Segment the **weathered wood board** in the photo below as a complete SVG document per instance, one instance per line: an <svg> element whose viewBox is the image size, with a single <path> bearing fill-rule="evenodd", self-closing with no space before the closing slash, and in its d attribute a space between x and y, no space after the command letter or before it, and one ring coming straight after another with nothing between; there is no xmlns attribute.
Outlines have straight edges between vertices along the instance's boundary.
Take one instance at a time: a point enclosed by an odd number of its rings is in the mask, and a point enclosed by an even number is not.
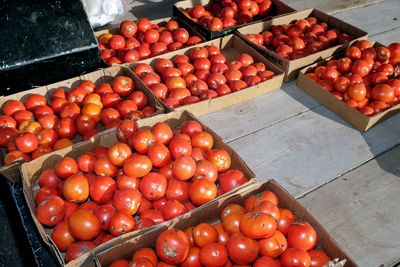
<svg viewBox="0 0 400 267"><path fill-rule="evenodd" d="M301 10L309 8L315 8L319 9L328 13L332 13L344 11L355 8L373 4L384 1L382 0L284 0L284 2L290 5L297 10Z"/></svg>
<svg viewBox="0 0 400 267"><path fill-rule="evenodd" d="M300 200L328 231L335 240L359 266L390 266L400 260L400 207L400 147L397 147L369 162L308 194Z"/></svg>

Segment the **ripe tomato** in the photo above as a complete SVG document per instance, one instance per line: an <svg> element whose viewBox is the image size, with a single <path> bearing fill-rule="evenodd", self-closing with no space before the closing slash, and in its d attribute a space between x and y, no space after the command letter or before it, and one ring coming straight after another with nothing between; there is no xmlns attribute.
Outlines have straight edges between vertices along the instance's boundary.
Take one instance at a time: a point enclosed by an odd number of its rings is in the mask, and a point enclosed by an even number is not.
<svg viewBox="0 0 400 267"><path fill-rule="evenodd" d="M142 155L136 155L131 157L125 161L123 168L124 173L128 176L133 177L142 177L149 173L151 171L152 167L152 163L150 159L146 156Z"/></svg>
<svg viewBox="0 0 400 267"><path fill-rule="evenodd" d="M60 178L63 179L65 179L72 175L74 175L78 173L78 167L76 162L73 158L69 157L64 157L58 161L54 167L56 175Z"/></svg>
<svg viewBox="0 0 400 267"><path fill-rule="evenodd" d="M116 134L119 141L123 142L127 142L128 140L138 128L136 121L128 120L124 120L120 122L117 128Z"/></svg>
<svg viewBox="0 0 400 267"><path fill-rule="evenodd" d="M137 26L133 21L127 20L125 20L121 22L119 29L119 33L123 36L127 38L135 36L135 35L137 31Z"/></svg>
<svg viewBox="0 0 400 267"><path fill-rule="evenodd" d="M133 260L141 258L145 258L149 260L153 265L154 266L156 266L158 262L158 258L154 250L149 248L142 248L138 250L133 254L132 259Z"/></svg>
<svg viewBox="0 0 400 267"><path fill-rule="evenodd" d="M394 97L394 91L392 87L386 84L378 84L371 90L371 94L372 98L376 101L381 101L385 103L388 103L393 101Z"/></svg>
<svg viewBox="0 0 400 267"><path fill-rule="evenodd" d="M239 265L246 265L250 264L256 260L259 251L257 241L256 241L241 234L233 234L230 238L227 244L227 250L229 258L235 263Z"/></svg>
<svg viewBox="0 0 400 267"><path fill-rule="evenodd" d="M362 77L363 77L367 76L370 70L370 69L367 62L364 60L358 60L354 62L352 66L352 74L356 74Z"/></svg>
<svg viewBox="0 0 400 267"><path fill-rule="evenodd" d="M49 169L45 169L45 170L41 172L38 178L38 183L40 187L47 187L55 189L57 189L61 181L57 176L55 173L54 169L50 168Z"/></svg>
<svg viewBox="0 0 400 267"><path fill-rule="evenodd" d="M279 257L287 248L287 241L285 237L280 231L276 231L271 237L264 239L260 239L258 242L259 247L260 255L275 258Z"/></svg>
<svg viewBox="0 0 400 267"><path fill-rule="evenodd" d="M163 216L166 221L174 218L187 212L187 210L185 206L179 201L174 199L172 200L168 200L162 210L162 212Z"/></svg>
<svg viewBox="0 0 400 267"><path fill-rule="evenodd" d="M86 201L89 196L89 183L87 179L84 175L76 174L78 175L73 175L68 177L65 181L63 185L63 195L65 199L72 202L81 203L85 201Z"/></svg>
<svg viewBox="0 0 400 267"><path fill-rule="evenodd" d="M156 143L152 146L150 148L147 154L147 155L150 159L152 162L153 166L158 168L166 166L170 161L170 154L169 150L165 145Z"/></svg>
<svg viewBox="0 0 400 267"><path fill-rule="evenodd" d="M131 215L135 214L138 210L142 197L140 193L140 192L135 189L124 189L122 190L118 190L114 195L112 202L117 211L123 211Z"/></svg>
<svg viewBox="0 0 400 267"><path fill-rule="evenodd" d="M36 216L39 221L43 224L47 226L54 226L60 222L64 219L66 210L65 207L64 201L58 196L51 195L39 203L36 209Z"/></svg>
<svg viewBox="0 0 400 267"><path fill-rule="evenodd" d="M107 157L110 163L116 166L120 167L124 165L125 160L129 158L131 156L132 152L128 145L124 143L117 143L113 145L113 146L109 148L107 153Z"/></svg>
<svg viewBox="0 0 400 267"><path fill-rule="evenodd" d="M173 37L174 41L179 42L183 44L187 42L189 38L189 34L187 30L183 28L177 28L173 33Z"/></svg>
<svg viewBox="0 0 400 267"><path fill-rule="evenodd" d="M343 76L337 79L334 84L336 90L340 92L347 92L347 90L349 87L351 83L349 79Z"/></svg>
<svg viewBox="0 0 400 267"><path fill-rule="evenodd" d="M102 156L98 156L94 164L94 171L96 175L101 176L106 176L115 177L117 174L118 170L119 169L115 166L109 161L107 156L101 155Z"/></svg>
<svg viewBox="0 0 400 267"><path fill-rule="evenodd" d="M152 130L151 130L155 138L157 143L164 144L168 144L172 138L173 136L173 132L171 128L167 123L163 122L159 122L152 126Z"/></svg>
<svg viewBox="0 0 400 267"><path fill-rule="evenodd" d="M181 181L173 178L168 181L168 183L167 190L165 195L168 200L174 199L179 201L183 203L189 200L189 183L184 181Z"/></svg>
<svg viewBox="0 0 400 267"><path fill-rule="evenodd" d="M150 130L144 129L140 129L132 135L129 139L129 143L137 152L146 154L152 145L156 143L156 139L152 132Z"/></svg>
<svg viewBox="0 0 400 267"><path fill-rule="evenodd" d="M194 227L192 232L193 238L195 245L201 248L208 244L212 243L216 243L218 240L218 234L216 230L215 230L213 226L207 223L201 223Z"/></svg>
<svg viewBox="0 0 400 267"><path fill-rule="evenodd" d="M158 173L152 172L143 177L140 183L140 191L145 198L151 201L157 200L163 197L164 197L167 187L167 179L162 175Z"/></svg>
<svg viewBox="0 0 400 267"><path fill-rule="evenodd" d="M277 223L274 217L269 214L253 212L248 213L243 215L240 220L240 231L246 236L254 239L267 238L273 235L276 231Z"/></svg>
<svg viewBox="0 0 400 267"><path fill-rule="evenodd" d="M174 229L170 229L161 233L158 237L156 241L156 250L157 254L161 260L169 264L178 264L183 263L189 254L190 246L187 235L183 231Z"/></svg>
<svg viewBox="0 0 400 267"><path fill-rule="evenodd" d="M326 253L321 250L312 250L308 252L311 258L311 267L322 267L326 265L330 260L330 259L326 254Z"/></svg>
<svg viewBox="0 0 400 267"><path fill-rule="evenodd" d="M175 160L172 164L172 169L173 175L176 179L181 180L188 180L194 176L196 169L196 163L191 156L187 156L183 155L185 156L181 156Z"/></svg>
<svg viewBox="0 0 400 267"><path fill-rule="evenodd" d="M28 132L23 132L25 133L21 133L15 136L14 142L17 149L22 152L25 153L30 153L34 151L38 147L39 143L39 142L36 136L32 133Z"/></svg>
<svg viewBox="0 0 400 267"><path fill-rule="evenodd" d="M139 190L140 179L136 177L130 177L124 174L118 174L116 178L116 185L118 190L129 189L134 189Z"/></svg>
<svg viewBox="0 0 400 267"><path fill-rule="evenodd" d="M228 261L228 254L225 246L221 244L215 243L209 243L211 244L207 244L201 248L199 256L200 260L200 263L205 266L225 266L225 265Z"/></svg>
<svg viewBox="0 0 400 267"><path fill-rule="evenodd" d="M192 152L192 147L190 141L184 138L173 138L169 145L169 148L172 159L176 159L182 156L190 156Z"/></svg>
<svg viewBox="0 0 400 267"><path fill-rule="evenodd" d="M221 173L226 171L230 168L231 164L231 158L227 151L222 149L212 149L208 154L207 160L208 160L216 165L218 172Z"/></svg>
<svg viewBox="0 0 400 267"><path fill-rule="evenodd" d="M19 110L21 111L16 111L13 115L13 119L15 120L17 125L19 125L25 121L30 121L34 120L34 116L32 112L24 110ZM40 122L41 117L37 120ZM50 114L49 116L51 116Z"/></svg>
<svg viewBox="0 0 400 267"><path fill-rule="evenodd" d="M262 256L253 263L253 267L280 267L280 264L278 260L274 260L273 258L266 256Z"/></svg>
<svg viewBox="0 0 400 267"><path fill-rule="evenodd" d="M286 236L292 223L294 223L297 219L297 218L290 210L284 209L280 209L280 218L278 222L278 227L276 228Z"/></svg>
<svg viewBox="0 0 400 267"><path fill-rule="evenodd" d="M253 211L260 213L264 213L269 214L274 217L276 221L279 221L280 217L280 213L279 209L275 204L270 201L263 201L256 204L255 205L253 209Z"/></svg>
<svg viewBox="0 0 400 267"><path fill-rule="evenodd" d="M99 204L105 204L110 202L113 198L114 194L116 190L116 184L115 180L110 177L104 176L98 176L90 183L90 187L89 192L90 190L90 196L93 201Z"/></svg>
<svg viewBox="0 0 400 267"><path fill-rule="evenodd" d="M161 210L152 209L148 209L140 213L140 218L141 220L148 219L152 220L155 223L153 224L158 224L164 222L164 220L163 215ZM142 207L142 204L141 205Z"/></svg>
<svg viewBox="0 0 400 267"><path fill-rule="evenodd" d="M13 116L16 112L21 111L26 111L26 109L23 103L18 100L8 100L4 105L2 110L4 115L11 116Z"/></svg>
<svg viewBox="0 0 400 267"><path fill-rule="evenodd" d="M347 93L350 98L357 101L360 101L366 97L367 91L367 90L364 84L360 83L358 84L351 84L348 88Z"/></svg>
<svg viewBox="0 0 400 267"><path fill-rule="evenodd" d="M62 138L55 142L55 143L53 147L53 151L59 150L73 145L72 141L70 139Z"/></svg>
<svg viewBox="0 0 400 267"><path fill-rule="evenodd" d="M92 250L96 247L95 246L92 242L87 241L83 241L81 242L76 242L70 245L67 250L65 254L65 260L67 263L75 259Z"/></svg>
<svg viewBox="0 0 400 267"><path fill-rule="evenodd" d="M310 267L311 265L311 258L307 251L303 249L300 248L290 247L281 255L280 262L283 267L289 266Z"/></svg>
<svg viewBox="0 0 400 267"><path fill-rule="evenodd" d="M398 79L391 79L393 80L389 80L387 84L392 87L393 91L394 91L394 95L395 97L399 97L400 95L400 80Z"/></svg>
<svg viewBox="0 0 400 267"><path fill-rule="evenodd" d="M194 175L195 178L197 179L201 178L205 178L212 182L214 182L217 180L218 176L218 172L216 167L215 164L214 164L209 161L203 159L196 162L196 171Z"/></svg>
<svg viewBox="0 0 400 267"><path fill-rule="evenodd" d="M74 121L70 118L63 118L58 121L58 122L55 129L57 133L60 138L67 138L72 140L75 136L77 131Z"/></svg>
<svg viewBox="0 0 400 267"><path fill-rule="evenodd" d="M279 200L275 193L274 193L270 191L266 191L253 195L250 196L245 200L244 207L246 210L247 211L252 211L258 203L260 203L264 201L269 201L276 205L277 207L279 204Z"/></svg>
<svg viewBox="0 0 400 267"><path fill-rule="evenodd" d="M202 266L200 262L200 248L191 246L188 255L186 259L180 266L183 267L200 267Z"/></svg>
<svg viewBox="0 0 400 267"><path fill-rule="evenodd" d="M94 214L98 219L99 221L101 226L101 230L105 231L109 229L109 224L111 220L115 213L115 208L111 205L101 205L103 206L99 206L94 210Z"/></svg>
<svg viewBox="0 0 400 267"><path fill-rule="evenodd" d="M313 227L309 224L308 223L294 222L296 223L292 223L289 229L287 236L288 245L291 247L304 248L302 249L308 250L313 249L317 243L317 238L318 240L317 234Z"/></svg>
<svg viewBox="0 0 400 267"><path fill-rule="evenodd" d="M391 55L390 50L388 48L384 47L379 47L375 50L377 55L376 60L382 63L384 63L388 61Z"/></svg>
<svg viewBox="0 0 400 267"><path fill-rule="evenodd" d="M154 221L150 219L146 218L142 219L138 218L140 219L137 219L135 224L134 231L139 230L151 227L151 226L155 225Z"/></svg>
<svg viewBox="0 0 400 267"><path fill-rule="evenodd" d="M204 204L215 198L217 195L217 186L212 182L205 178L201 178L193 181L190 185L189 192L189 196L191 201L194 205L199 206Z"/></svg>
<svg viewBox="0 0 400 267"><path fill-rule="evenodd" d="M42 95L36 94L32 94L28 96L25 101L24 104L27 110L32 111L34 111L35 108L41 106L46 106L47 104L47 99Z"/></svg>
<svg viewBox="0 0 400 267"><path fill-rule="evenodd" d="M36 135L41 131L41 127L39 123L35 121L24 121L19 125L18 130L21 132L28 132L32 133Z"/></svg>
<svg viewBox="0 0 400 267"><path fill-rule="evenodd" d="M13 128L0 128L0 146L7 146L7 144L12 142L19 133L19 131Z"/></svg>
<svg viewBox="0 0 400 267"><path fill-rule="evenodd" d="M218 178L219 183L221 189L224 193L232 190L248 181L248 180L243 174L240 170L229 170L221 174Z"/></svg>
<svg viewBox="0 0 400 267"><path fill-rule="evenodd" d="M68 222L68 227L70 232L73 237L79 240L85 241L93 239L99 235L101 230L100 223L98 219L92 212L85 210L77 210L69 217Z"/></svg>
<svg viewBox="0 0 400 267"><path fill-rule="evenodd" d="M48 187L44 187L40 188L35 197L35 204L38 206L42 201L46 199L50 196L61 196L60 192L56 189Z"/></svg>
<svg viewBox="0 0 400 267"><path fill-rule="evenodd" d="M32 160L42 156L49 153L53 151L50 147L42 145L39 145L37 149L34 151L33 151L31 155L32 159Z"/></svg>
<svg viewBox="0 0 400 267"><path fill-rule="evenodd" d="M120 212L115 213L113 217L111 219L109 223L109 227L108 229L110 233L114 236L117 236L133 231L133 230L135 226L135 219L129 214L123 211L118 211Z"/></svg>
<svg viewBox="0 0 400 267"><path fill-rule="evenodd" d="M69 221L65 220L56 225L56 226L52 232L51 235L52 240L60 251L64 252L65 251L69 248L69 246L75 242L75 239L74 239L69 231L68 226L68 222Z"/></svg>

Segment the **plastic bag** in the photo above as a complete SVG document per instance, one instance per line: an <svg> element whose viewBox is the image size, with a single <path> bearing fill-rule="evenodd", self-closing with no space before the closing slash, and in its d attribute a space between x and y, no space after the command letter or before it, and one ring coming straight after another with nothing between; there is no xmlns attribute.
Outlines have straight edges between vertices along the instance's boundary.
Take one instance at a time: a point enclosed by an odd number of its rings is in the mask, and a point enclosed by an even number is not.
<svg viewBox="0 0 400 267"><path fill-rule="evenodd" d="M125 0L82 0L84 6L90 23L93 28L101 27L115 20L119 17L124 16L128 11L128 6Z"/></svg>

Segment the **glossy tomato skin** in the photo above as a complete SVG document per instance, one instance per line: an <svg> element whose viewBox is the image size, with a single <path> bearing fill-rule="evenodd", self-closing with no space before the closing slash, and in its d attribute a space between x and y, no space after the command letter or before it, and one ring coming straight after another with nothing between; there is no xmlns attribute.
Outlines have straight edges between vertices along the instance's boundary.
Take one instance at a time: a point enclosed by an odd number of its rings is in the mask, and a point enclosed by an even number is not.
<svg viewBox="0 0 400 267"><path fill-rule="evenodd" d="M55 189L57 189L61 181L57 176L54 170L55 169L50 168L48 169L46 169L40 173L38 180L38 183L40 187L47 187Z"/></svg>
<svg viewBox="0 0 400 267"><path fill-rule="evenodd" d="M120 212L115 213L113 217L111 219L109 223L109 227L108 229L110 233L114 236L117 236L133 231L135 226L135 219L129 214L123 211L118 211Z"/></svg>
<svg viewBox="0 0 400 267"><path fill-rule="evenodd" d="M310 250L308 252L311 258L311 267L321 267L326 265L330 260L326 253L321 250Z"/></svg>
<svg viewBox="0 0 400 267"><path fill-rule="evenodd" d="M204 204L210 201L215 198L216 198L217 194L217 186L212 182L205 178L195 179L190 185L189 190L189 196L191 201L195 206L199 206Z"/></svg>
<svg viewBox="0 0 400 267"><path fill-rule="evenodd" d="M169 264L179 264L184 262L187 257L189 253L190 246L187 235L183 231L174 229L170 229L165 231L159 235L156 241L156 250L157 254L161 260Z"/></svg>
<svg viewBox="0 0 400 267"><path fill-rule="evenodd" d="M195 174L196 168L196 164L192 157L190 156L180 156L173 162L172 163L172 172L174 177L179 180L189 180Z"/></svg>
<svg viewBox="0 0 400 267"><path fill-rule="evenodd" d="M258 245L256 241L245 236L241 234L233 234L230 238L227 244L227 250L229 258L235 263L239 265L246 265L250 264L255 261L258 255Z"/></svg>
<svg viewBox="0 0 400 267"><path fill-rule="evenodd" d="M132 259L133 260L141 258L145 258L149 260L153 265L154 266L156 266L158 262L158 258L154 250L150 248L142 248L138 250L133 254Z"/></svg>
<svg viewBox="0 0 400 267"><path fill-rule="evenodd" d="M218 179L220 186L221 190L225 193L230 191L239 186L247 182L248 180L243 174L240 170L229 170L219 175Z"/></svg>
<svg viewBox="0 0 400 267"><path fill-rule="evenodd" d="M73 175L67 178L64 183L63 188L63 195L65 199L72 202L81 203L85 201L86 201L89 196L89 183L87 179L84 175L78 174L77 175Z"/></svg>
<svg viewBox="0 0 400 267"><path fill-rule="evenodd" d="M38 147L39 143L39 142L36 136L32 133L28 132L24 132L17 135L14 140L15 145L18 150L24 153L30 153L34 151Z"/></svg>
<svg viewBox="0 0 400 267"><path fill-rule="evenodd" d="M165 194L167 189L167 179L162 175L158 173L152 172L143 177L140 183L140 191L145 198L151 201L154 201L164 197Z"/></svg>
<svg viewBox="0 0 400 267"><path fill-rule="evenodd" d="M316 246L318 239L316 231L314 229L309 223L305 222L304 223L300 222L294 222L296 223L292 223L289 229L287 237L288 245L291 247L304 248L302 249L308 250L312 249Z"/></svg>
<svg viewBox="0 0 400 267"><path fill-rule="evenodd" d="M137 155L131 157L125 161L123 168L124 173L128 176L133 177L142 177L149 173L151 173L150 172L152 168L152 163L150 159L146 156L142 155Z"/></svg>
<svg viewBox="0 0 400 267"><path fill-rule="evenodd" d="M297 218L290 210L286 209L280 209L280 218L278 222L278 227L276 228L286 236L292 223L294 223L297 219Z"/></svg>
<svg viewBox="0 0 400 267"><path fill-rule="evenodd" d="M124 189L122 190L118 190L114 195L112 203L116 210L125 212L132 215L136 213L138 211L140 203L142 199L140 192L135 189Z"/></svg>
<svg viewBox="0 0 400 267"><path fill-rule="evenodd" d="M162 210L163 217L166 221L174 218L187 212L187 209L184 204L183 204L179 201L174 199L172 200L168 200Z"/></svg>
<svg viewBox="0 0 400 267"><path fill-rule="evenodd" d="M116 190L116 184L115 180L110 177L104 176L97 176L90 184L89 188L90 194L91 199L95 202L99 204L105 204L110 202L113 198L114 194Z"/></svg>
<svg viewBox="0 0 400 267"><path fill-rule="evenodd" d="M168 184L167 189L165 195L168 200L174 199L179 201L183 203L187 202L189 199L189 183L184 181L181 181L173 178L168 181Z"/></svg>
<svg viewBox="0 0 400 267"><path fill-rule="evenodd" d="M103 205L98 207L94 210L94 214L98 219L101 225L101 230L105 231L109 229L109 224L111 220L115 213L115 208L111 205L107 204L109 205Z"/></svg>
<svg viewBox="0 0 400 267"><path fill-rule="evenodd" d="M222 149L212 149L208 154L208 155L207 159L211 162L215 164L217 167L218 172L221 173L226 171L230 168L231 164L231 158L227 151Z"/></svg>
<svg viewBox="0 0 400 267"><path fill-rule="evenodd" d="M40 202L40 203L37 207L36 212L36 216L39 221L43 224L47 226L53 226L57 224L63 220L65 215L66 210L65 209L65 204L63 200L59 197L57 196L49 196L49 197Z"/></svg>
<svg viewBox="0 0 400 267"><path fill-rule="evenodd" d="M276 258L280 256L287 248L287 241L285 237L280 231L276 231L271 237L264 239L262 239L258 240L260 255L272 257L270 258Z"/></svg>
<svg viewBox="0 0 400 267"><path fill-rule="evenodd" d="M215 267L224 266L228 261L228 256L226 248L224 245L216 243L210 243L201 248L199 258L200 256L200 263L204 265L205 266Z"/></svg>
<svg viewBox="0 0 400 267"><path fill-rule="evenodd" d="M277 223L274 217L273 218L270 214L253 212L250 212L243 215L240 220L240 231L246 236L250 238L255 239L267 238L271 236L275 233L277 227Z"/></svg>
<svg viewBox="0 0 400 267"><path fill-rule="evenodd" d="M51 237L53 241L59 250L63 252L67 250L69 246L75 242L75 240L70 233L68 227L68 222L69 221L65 220L56 225L56 226L51 234Z"/></svg>
<svg viewBox="0 0 400 267"><path fill-rule="evenodd" d="M289 248L281 255L280 262L282 267L293 267L291 266L300 267L310 267L311 265L311 258L307 251L303 249L299 248Z"/></svg>
<svg viewBox="0 0 400 267"><path fill-rule="evenodd" d="M95 238L99 235L101 230L101 226L99 221L97 217L91 212L86 210L77 210L69 217L68 222L68 227L70 232L73 237L77 239L82 241L86 241L91 240Z"/></svg>
<svg viewBox="0 0 400 267"><path fill-rule="evenodd" d="M95 246L92 242L86 241L79 241L81 242L76 242L70 245L66 252L65 257L65 261L68 262L69 262L75 259L92 250L96 247Z"/></svg>

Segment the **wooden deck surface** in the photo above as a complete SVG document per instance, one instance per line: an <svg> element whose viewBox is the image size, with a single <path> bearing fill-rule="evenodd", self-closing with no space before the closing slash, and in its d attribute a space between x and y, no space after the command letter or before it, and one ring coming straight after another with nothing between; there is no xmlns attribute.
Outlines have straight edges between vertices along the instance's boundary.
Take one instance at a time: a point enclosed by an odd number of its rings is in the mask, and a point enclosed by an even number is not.
<svg viewBox="0 0 400 267"><path fill-rule="evenodd" d="M220 111L201 117L204 122L222 136L242 157L255 172L259 181L273 178L292 194L297 197L326 228L333 238L353 259L360 266L391 266L400 260L400 146L400 114L395 116L373 128L364 134L359 132L298 88L294 81L283 85L282 89ZM321 0L283 0L298 9L314 7L330 13L368 32L371 39L386 44L400 40L400 0ZM135 1L130 15L135 17L148 16L155 18L170 16L172 1L142 1Z"/></svg>

